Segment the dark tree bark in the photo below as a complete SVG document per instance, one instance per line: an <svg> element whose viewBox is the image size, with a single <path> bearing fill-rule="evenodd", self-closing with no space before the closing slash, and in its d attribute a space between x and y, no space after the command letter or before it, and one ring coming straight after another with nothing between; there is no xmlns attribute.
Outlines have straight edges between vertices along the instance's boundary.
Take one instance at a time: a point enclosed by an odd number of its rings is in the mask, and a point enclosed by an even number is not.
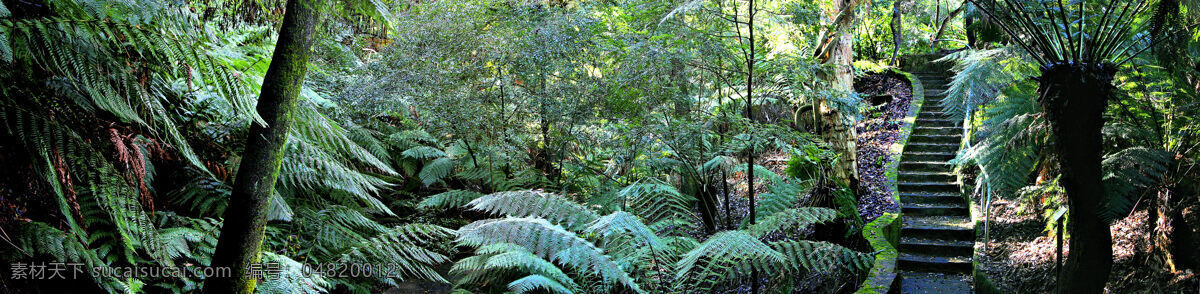
<svg viewBox="0 0 1200 294"><path fill-rule="evenodd" d="M893 6L892 19L890 25L892 32L894 44L894 48L890 64L893 66L898 66L897 60L898 58L898 54L902 45L902 19L901 6L904 0L894 0Z"/></svg>
<svg viewBox="0 0 1200 294"><path fill-rule="evenodd" d="M274 192L290 129L294 120L293 115L306 73L311 51L317 18L315 6L318 0L289 0L270 66L264 78L257 110L268 125L253 124L246 142L245 152L236 177L229 204L224 214L224 223L210 266L231 268L231 277L209 277L204 287L205 293L253 293L257 281L248 270L251 265L258 262L270 197Z"/></svg>
<svg viewBox="0 0 1200 294"><path fill-rule="evenodd" d="M1112 82L1115 70L1112 66L1100 64L1065 63L1043 67L1039 91L1044 112L1052 127L1051 131L1060 165L1062 185L1067 195L1070 218L1068 229L1071 239L1066 263L1059 277L1060 284L1059 293L1103 293L1112 265L1112 240L1108 225L1100 215L1104 192L1102 181L1102 129L1104 122L1103 113L1113 94Z"/></svg>

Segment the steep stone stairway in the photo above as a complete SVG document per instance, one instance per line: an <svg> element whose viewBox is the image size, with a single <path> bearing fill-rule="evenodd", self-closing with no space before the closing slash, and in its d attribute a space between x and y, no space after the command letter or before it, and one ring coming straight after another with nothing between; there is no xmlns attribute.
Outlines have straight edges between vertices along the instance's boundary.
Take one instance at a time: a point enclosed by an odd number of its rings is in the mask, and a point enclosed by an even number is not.
<svg viewBox="0 0 1200 294"><path fill-rule="evenodd" d="M915 124L913 132L901 158L898 181L903 220L899 250L898 267L902 293L972 293L971 279L974 232L967 201L959 194L959 186L948 161L954 158L962 137L962 130L959 123L947 118L940 105L949 81L945 72L931 73L917 73L925 88L926 98Z"/></svg>

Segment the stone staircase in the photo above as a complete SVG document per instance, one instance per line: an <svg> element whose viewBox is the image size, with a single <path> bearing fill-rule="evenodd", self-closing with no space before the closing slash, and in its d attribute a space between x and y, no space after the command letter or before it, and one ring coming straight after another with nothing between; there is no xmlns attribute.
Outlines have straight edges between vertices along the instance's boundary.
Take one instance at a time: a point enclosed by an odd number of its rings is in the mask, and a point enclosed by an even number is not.
<svg viewBox="0 0 1200 294"><path fill-rule="evenodd" d="M948 88L949 77L942 73L916 73L925 88L926 99L916 121L913 132L901 158L898 179L898 188L902 209L902 226L897 267L902 293L972 293L972 260L975 234L967 202L960 194L959 186L950 166L946 163L955 157L963 133L959 122L948 119L939 105L945 96L943 92Z"/></svg>

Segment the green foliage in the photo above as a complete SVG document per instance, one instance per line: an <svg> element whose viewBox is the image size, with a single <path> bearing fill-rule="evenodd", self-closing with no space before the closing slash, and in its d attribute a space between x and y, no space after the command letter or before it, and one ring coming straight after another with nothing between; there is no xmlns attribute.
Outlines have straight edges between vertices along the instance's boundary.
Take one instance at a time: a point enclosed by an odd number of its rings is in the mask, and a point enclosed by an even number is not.
<svg viewBox="0 0 1200 294"><path fill-rule="evenodd" d="M782 267L787 260L783 254L775 250L752 235L742 231L725 231L714 235L694 249L686 253L676 266L678 270L675 276L678 283L685 283L697 289L710 289L720 283L750 273L753 269L762 272L773 272Z"/></svg>

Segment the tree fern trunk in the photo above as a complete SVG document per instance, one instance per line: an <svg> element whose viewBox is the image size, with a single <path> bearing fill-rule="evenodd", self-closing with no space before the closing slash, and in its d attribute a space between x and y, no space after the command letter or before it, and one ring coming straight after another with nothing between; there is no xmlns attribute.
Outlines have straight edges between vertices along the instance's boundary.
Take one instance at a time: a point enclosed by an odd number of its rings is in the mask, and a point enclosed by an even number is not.
<svg viewBox="0 0 1200 294"><path fill-rule="evenodd" d="M1102 293L1112 266L1112 242L1108 224L1100 216L1101 204L1104 200L1104 189L1102 183L1102 141L1103 113L1113 93L1112 79L1115 72L1112 68L1104 65L1082 64L1059 64L1043 68L1039 89L1045 114L1052 126L1052 134L1062 173L1061 183L1067 195L1070 218L1068 229L1071 240L1064 270L1059 277L1060 284L1059 293Z"/></svg>
<svg viewBox="0 0 1200 294"><path fill-rule="evenodd" d="M228 206L224 214L224 224L210 266L231 268L231 277L209 277L203 289L208 293L253 293L257 281L248 270L252 264L257 262L266 223L267 210L284 154L289 132L294 120L293 115L306 73L311 50L317 17L315 10L316 0L289 0L270 66L264 78L257 110L268 125L252 124L245 148L245 153L239 168Z"/></svg>

